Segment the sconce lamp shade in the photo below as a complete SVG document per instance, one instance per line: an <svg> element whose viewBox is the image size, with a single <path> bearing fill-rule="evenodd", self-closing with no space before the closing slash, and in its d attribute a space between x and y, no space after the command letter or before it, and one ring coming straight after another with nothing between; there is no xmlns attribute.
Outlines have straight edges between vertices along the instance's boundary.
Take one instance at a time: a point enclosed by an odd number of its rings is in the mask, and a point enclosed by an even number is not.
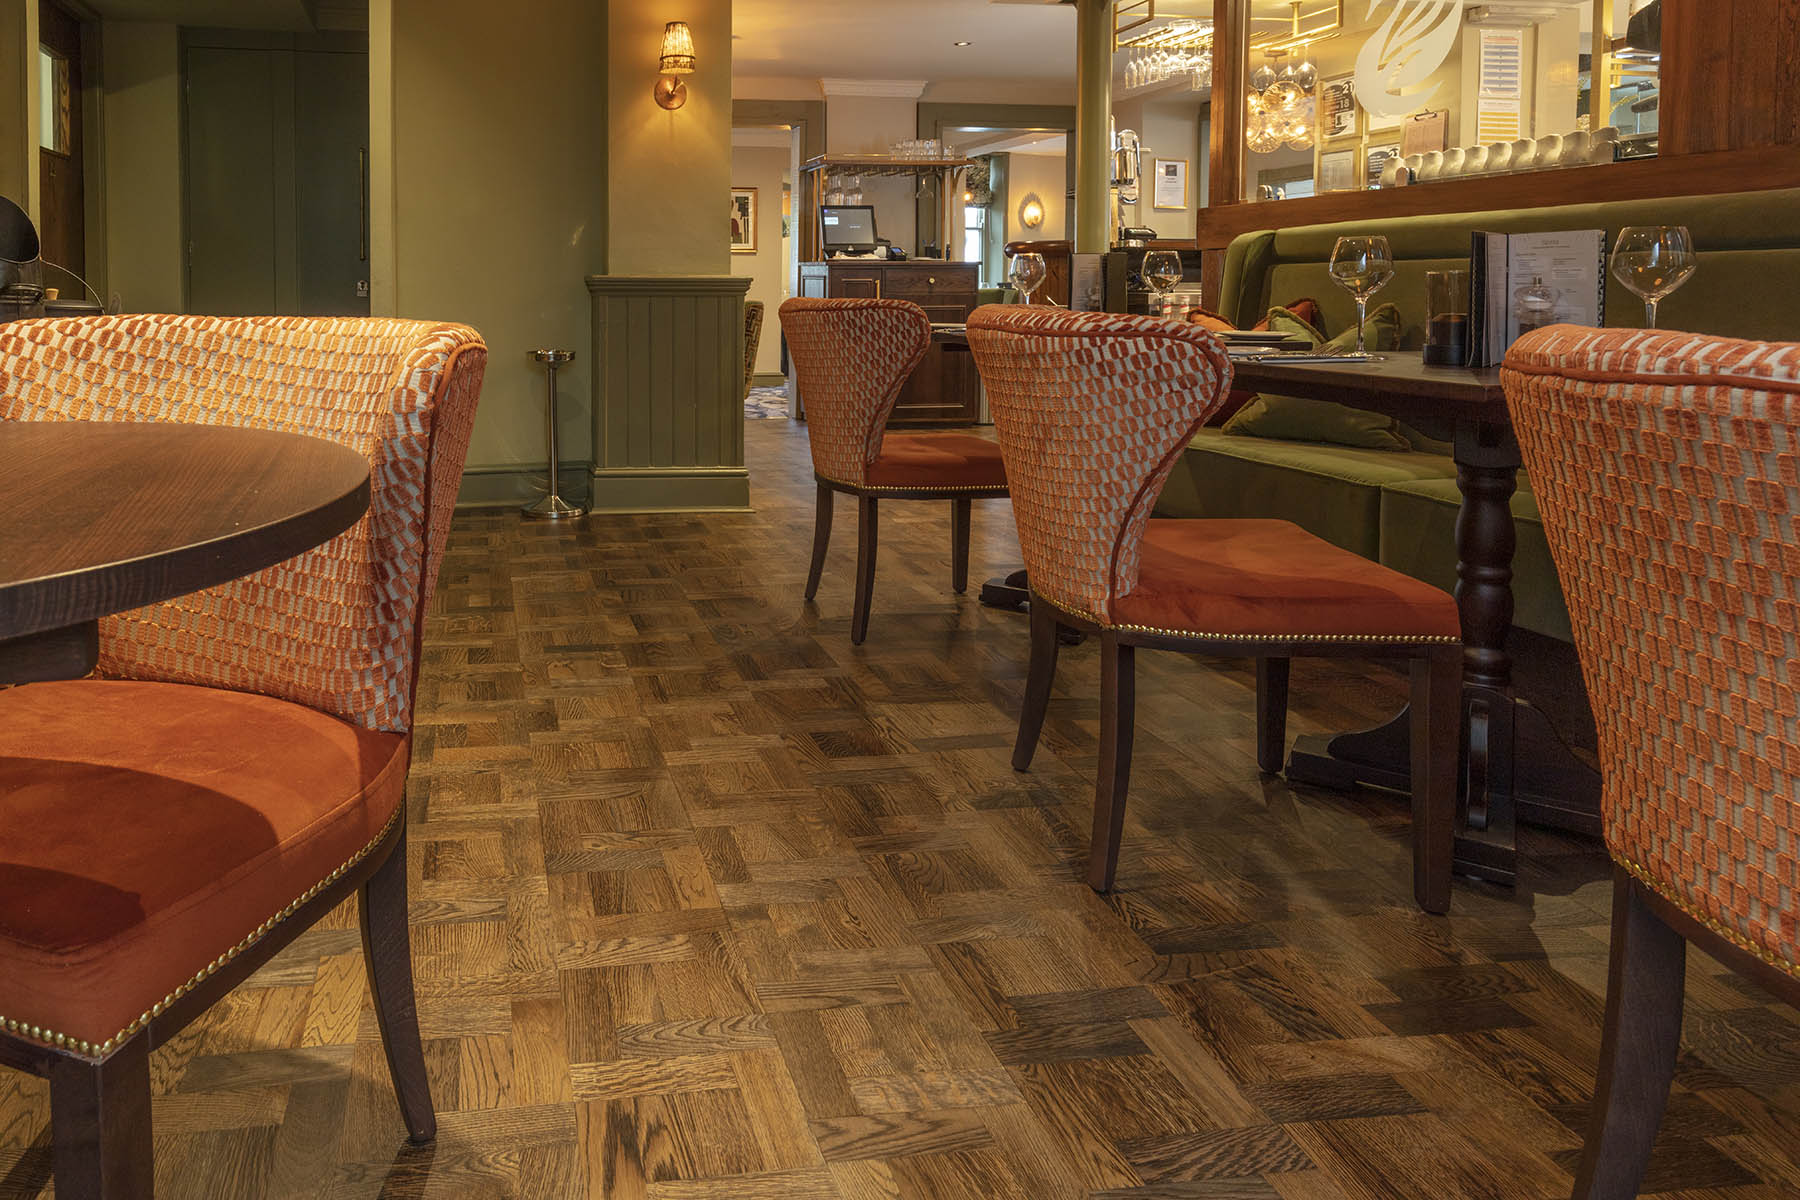
<svg viewBox="0 0 1800 1200"><path fill-rule="evenodd" d="M666 24L661 46L659 71L666 75L690 74L696 72L696 59L695 48L690 28L685 22L675 21Z"/></svg>
<svg viewBox="0 0 1800 1200"><path fill-rule="evenodd" d="M1035 229L1041 226L1045 217L1045 213L1042 203L1036 196L1027 196L1020 209L1020 220L1026 228Z"/></svg>

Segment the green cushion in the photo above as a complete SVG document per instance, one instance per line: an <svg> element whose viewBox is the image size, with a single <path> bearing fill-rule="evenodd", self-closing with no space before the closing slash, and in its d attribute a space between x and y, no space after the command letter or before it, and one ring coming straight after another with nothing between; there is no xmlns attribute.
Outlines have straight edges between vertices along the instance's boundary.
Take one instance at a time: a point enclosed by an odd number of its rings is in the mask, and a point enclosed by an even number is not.
<svg viewBox="0 0 1800 1200"><path fill-rule="evenodd" d="M1382 486L1380 508L1379 560L1385 565L1448 590L1455 589L1458 556L1455 529L1461 498L1454 478L1395 481ZM1569 619L1534 495L1523 485L1510 501L1517 537L1513 585L1516 625L1564 641L1572 641Z"/></svg>
<svg viewBox="0 0 1800 1200"><path fill-rule="evenodd" d="M1367 449L1405 451L1413 448L1393 417L1332 403L1293 396L1263 393L1239 410L1222 428L1230 436L1327 443ZM1340 335L1324 342L1322 332L1283 307L1269 309L1270 330L1287 332L1304 339L1311 348L1321 346L1346 352L1354 350L1357 333L1354 322ZM1391 351L1398 345L1401 323L1400 313L1393 304L1384 304L1367 315L1366 344L1373 351Z"/></svg>
<svg viewBox="0 0 1800 1200"><path fill-rule="evenodd" d="M1329 542L1373 560L1379 553L1381 491L1384 485L1423 480L1449 480L1454 488L1455 465L1447 456L1406 451L1376 451L1338 446L1224 436L1221 429L1202 429L1176 464L1157 503L1158 517L1268 518L1288 520Z"/></svg>

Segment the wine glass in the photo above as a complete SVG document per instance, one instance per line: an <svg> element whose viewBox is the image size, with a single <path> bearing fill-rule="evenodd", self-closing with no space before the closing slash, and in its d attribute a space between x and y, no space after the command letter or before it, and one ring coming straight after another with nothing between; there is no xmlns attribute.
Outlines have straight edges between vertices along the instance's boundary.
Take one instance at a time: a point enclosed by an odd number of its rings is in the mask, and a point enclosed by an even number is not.
<svg viewBox="0 0 1800 1200"><path fill-rule="evenodd" d="M1621 229L1610 260L1611 273L1624 286L1642 298L1645 304L1645 329L1657 329L1657 308L1660 300L1684 284L1698 266L1689 229L1679 226L1638 226Z"/></svg>
<svg viewBox="0 0 1800 1200"><path fill-rule="evenodd" d="M1329 267L1332 277L1338 284L1351 292L1357 303L1358 315L1356 355L1367 354L1364 340L1367 300L1392 279L1395 269L1391 249L1385 236L1339 237L1334 247Z"/></svg>
<svg viewBox="0 0 1800 1200"><path fill-rule="evenodd" d="M1032 304L1032 295L1044 282L1047 272L1045 260L1040 253L1026 252L1014 255L1009 271L1009 282L1022 293L1024 305Z"/></svg>
<svg viewBox="0 0 1800 1200"><path fill-rule="evenodd" d="M1157 295L1159 309L1165 308L1167 295L1182 281L1183 273L1179 254L1175 251L1160 250L1147 253L1143 261L1142 272L1145 280Z"/></svg>

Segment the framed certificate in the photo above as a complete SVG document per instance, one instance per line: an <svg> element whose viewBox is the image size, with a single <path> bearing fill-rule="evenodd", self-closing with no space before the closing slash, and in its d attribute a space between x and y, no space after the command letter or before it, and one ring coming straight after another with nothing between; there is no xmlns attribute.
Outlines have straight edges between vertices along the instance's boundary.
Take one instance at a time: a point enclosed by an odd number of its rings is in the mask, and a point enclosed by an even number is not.
<svg viewBox="0 0 1800 1200"><path fill-rule="evenodd" d="M1153 209L1183 209L1187 207L1189 161L1185 159L1168 159L1156 158L1154 164Z"/></svg>

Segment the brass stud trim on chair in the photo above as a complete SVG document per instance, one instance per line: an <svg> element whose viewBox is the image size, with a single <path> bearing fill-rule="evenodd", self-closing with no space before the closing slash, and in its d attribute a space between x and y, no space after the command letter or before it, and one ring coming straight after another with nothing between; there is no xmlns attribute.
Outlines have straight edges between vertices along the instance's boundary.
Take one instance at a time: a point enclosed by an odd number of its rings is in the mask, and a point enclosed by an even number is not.
<svg viewBox="0 0 1800 1200"><path fill-rule="evenodd" d="M1073 618L1099 626L1104 631L1115 631L1194 640L1229 642L1266 641L1280 643L1334 642L1341 643L1400 643L1450 645L1460 644L1460 637L1441 635L1386 635L1318 633L1296 634L1231 634L1169 629L1133 624L1114 624L1095 615L1077 612L1033 591L1030 598L1033 603L1040 601Z"/></svg>
<svg viewBox="0 0 1800 1200"><path fill-rule="evenodd" d="M1633 860L1621 856L1608 847L1613 859L1651 892L1694 921L1739 949L1787 975L1800 979L1800 964L1792 963L1750 940L1739 931L1727 927L1711 916L1699 913L1666 893L1658 886L1650 872Z"/></svg>
<svg viewBox="0 0 1800 1200"><path fill-rule="evenodd" d="M195 987L253 946L275 928L367 857L397 826L405 810L403 798L382 829L374 838L325 878L259 925L229 950L222 954L156 1003L118 1033L98 1044L1 1016L0 1025L8 1033L98 1061L103 1059Z"/></svg>

